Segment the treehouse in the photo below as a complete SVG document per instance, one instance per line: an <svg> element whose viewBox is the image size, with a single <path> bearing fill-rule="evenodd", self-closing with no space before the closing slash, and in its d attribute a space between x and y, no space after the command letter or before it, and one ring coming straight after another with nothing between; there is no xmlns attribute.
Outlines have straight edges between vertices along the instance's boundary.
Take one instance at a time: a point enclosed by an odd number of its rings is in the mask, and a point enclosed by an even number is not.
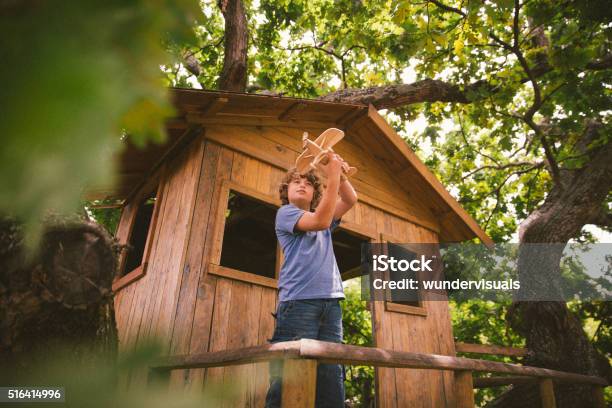
<svg viewBox="0 0 612 408"><path fill-rule="evenodd" d="M232 382L234 378L247 378L231 405L262 407L268 385L268 359L279 356L302 369L306 379L312 378L312 361L334 361L375 366L375 400L378 407L461 407L459 395L473 393L470 366L454 366L456 351L447 301L429 301L426 296L410 302L368 301L372 317L374 346L371 350L337 349L316 341L300 341L270 345L267 340L272 337L277 296L277 278L283 257L274 232L275 211L280 205L278 187L285 170L292 166L302 149L303 131L314 138L330 126L344 130L345 138L333 149L359 170L351 179L360 200L345 216L333 236L336 256L344 281L359 276L361 244L371 242L427 243L467 241L475 237L490 245L491 240L373 107L294 98L186 89L171 89L178 116L167 124L169 137L165 143L149 145L142 150L128 144L118 158L119 178L113 187L90 188L86 198L115 198L121 201L121 217L115 236L130 248L121 253L119 271L113 285L120 351L128 350L151 336L161 339L167 356L179 356L161 368L168 369L170 386L200 391L213 381ZM302 388L284 388L283 398L294 406L312 406L312 382L305 381ZM129 387L146 382L146 374L134 373L124 384Z"/></svg>

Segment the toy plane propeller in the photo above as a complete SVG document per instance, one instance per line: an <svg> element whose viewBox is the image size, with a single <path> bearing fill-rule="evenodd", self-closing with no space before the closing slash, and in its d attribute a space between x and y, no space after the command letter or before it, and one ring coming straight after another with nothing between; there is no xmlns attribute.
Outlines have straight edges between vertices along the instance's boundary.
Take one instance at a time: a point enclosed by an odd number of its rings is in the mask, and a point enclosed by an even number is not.
<svg viewBox="0 0 612 408"><path fill-rule="evenodd" d="M308 139L308 135L305 131L303 141L303 151L297 159L295 165L298 171L303 174L311 169L315 169L320 164L324 165L327 164L327 153L333 152L332 147L344 137L344 132L336 128L329 128L322 133L313 141ZM345 177L349 177L353 175L357 172L357 168L346 165L342 169Z"/></svg>

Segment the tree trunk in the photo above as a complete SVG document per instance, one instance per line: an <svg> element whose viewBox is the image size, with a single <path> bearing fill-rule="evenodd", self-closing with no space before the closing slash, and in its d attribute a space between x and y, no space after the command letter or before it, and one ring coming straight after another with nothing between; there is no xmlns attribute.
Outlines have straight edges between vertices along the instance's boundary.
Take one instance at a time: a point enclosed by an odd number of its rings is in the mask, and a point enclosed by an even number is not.
<svg viewBox="0 0 612 408"><path fill-rule="evenodd" d="M240 92L245 92L247 81L247 61L248 39L248 29L245 10L241 0L220 0L218 4L224 16L225 22L224 45L224 62L222 72L218 82L218 89L222 90Z"/></svg>
<svg viewBox="0 0 612 408"><path fill-rule="evenodd" d="M596 138L598 126L591 123L582 142L583 148L590 158L587 164L579 170L562 170L561 184L553 187L542 206L529 215L519 228L520 249L518 263L521 288L525 285L537 288L555 281L560 275L560 261L564 244L578 235L584 225L602 218L603 204L612 187L612 142L588 152L587 145ZM580 319L570 312L563 301L523 302L514 302L508 312L508 319L511 326L526 339L526 346L532 353L525 359L525 364L590 375L597 375L612 380L610 365L607 359L594 349L583 329ZM584 407L595 406L589 387L565 384L555 384L556 403L558 408ZM496 407L539 407L539 400L532 386L523 385L515 387L489 406ZM535 247L534 243L550 244Z"/></svg>
<svg viewBox="0 0 612 408"><path fill-rule="evenodd" d="M65 365L95 368L96 361L105 360L110 363L115 362L118 342L111 287L116 268L116 246L107 232L97 224L83 221L70 221L47 226L38 252L28 262L23 248L20 225L11 219L5 218L0 220L0 359L2 366L0 370L0 384L33 385L33 381L45 381L44 373L40 371L49 357L68 354L70 361L64 361Z"/></svg>
<svg viewBox="0 0 612 408"><path fill-rule="evenodd" d="M612 188L612 143L608 142L597 148L591 148L591 143L599 137L600 124L591 121L576 148L588 157L585 166L579 169L560 169L560 183L552 188L543 204L523 221L519 230L519 240L521 244L545 243L555 244L542 253L542 247L536 257L528 246L519 254L519 275L522 287L527 286L537 289L539 285L549 285L560 277L560 260L564 244L577 236L585 225L592 224L608 227L612 226L611 217L604 205L607 196ZM579 318L570 312L564 302L515 302L508 312L509 323L515 330L526 338L527 348L533 353L524 364L590 375L597 375L612 380L609 361L593 348L583 329ZM356 103L373 103L378 109L402 106L424 101L470 102L465 93L455 86L439 81L425 80L407 85L391 85L361 89L341 90L318 99L330 101ZM514 388L487 406L496 407L540 407L538 386L521 385ZM555 384L557 407L564 408L594 406L590 387ZM587 65L587 69L604 69L610 65L610 57ZM547 65L533 69L534 75L538 76L550 70ZM478 82L467 86L472 89L491 86L485 82Z"/></svg>

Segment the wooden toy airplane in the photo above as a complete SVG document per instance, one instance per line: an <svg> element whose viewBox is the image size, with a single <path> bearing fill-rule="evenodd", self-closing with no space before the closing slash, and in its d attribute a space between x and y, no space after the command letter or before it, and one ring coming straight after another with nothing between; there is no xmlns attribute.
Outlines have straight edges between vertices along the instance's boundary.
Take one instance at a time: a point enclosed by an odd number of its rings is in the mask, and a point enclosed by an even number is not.
<svg viewBox="0 0 612 408"><path fill-rule="evenodd" d="M327 164L328 158L326 153L333 152L332 147L344 137L344 132L336 128L329 128L322 133L315 141L308 139L308 133L304 131L303 142L303 151L297 159L295 165L298 171L303 174L307 172L311 169L316 169L319 164ZM353 175L357 172L357 168L346 165L342 168L344 177L349 177Z"/></svg>

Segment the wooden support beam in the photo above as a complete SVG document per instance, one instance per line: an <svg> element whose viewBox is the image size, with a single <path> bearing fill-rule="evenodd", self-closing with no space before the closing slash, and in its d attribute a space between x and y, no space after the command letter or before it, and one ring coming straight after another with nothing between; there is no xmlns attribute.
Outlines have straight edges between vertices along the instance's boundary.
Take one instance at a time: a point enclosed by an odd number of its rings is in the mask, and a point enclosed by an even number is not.
<svg viewBox="0 0 612 408"><path fill-rule="evenodd" d="M455 381L455 392L456 408L474 408L475 404L474 398L473 383L472 371L455 371L454 375Z"/></svg>
<svg viewBox="0 0 612 408"><path fill-rule="evenodd" d="M367 114L365 106L362 110L358 108L350 110L337 119L336 123L340 128L344 128L351 124L357 117Z"/></svg>
<svg viewBox="0 0 612 408"><path fill-rule="evenodd" d="M541 408L556 408L555 396L553 382L551 378L540 379L539 385L541 402Z"/></svg>
<svg viewBox="0 0 612 408"><path fill-rule="evenodd" d="M199 111L201 117L209 117L215 115L222 110L224 106L228 103L229 99L225 97L219 97L212 100L206 107Z"/></svg>
<svg viewBox="0 0 612 408"><path fill-rule="evenodd" d="M456 352L470 353L485 354L500 355L505 356L523 356L527 355L527 349L523 348L512 347L492 345L476 344L457 342L456 341L455 346Z"/></svg>
<svg viewBox="0 0 612 408"><path fill-rule="evenodd" d="M231 268L209 263L208 266L208 273L215 275L224 277L249 283L253 283L262 286L270 287L275 289L279 287L276 279L262 276L237 270Z"/></svg>
<svg viewBox="0 0 612 408"><path fill-rule="evenodd" d="M368 118L367 114L368 110L365 109L357 111L357 113L344 123L344 131L348 133L352 128L358 125L364 121Z"/></svg>
<svg viewBox="0 0 612 408"><path fill-rule="evenodd" d="M278 120L283 121L287 121L291 119L291 117L290 116L304 109L308 106L307 103L303 102L296 102L292 104L289 107L279 114L278 119Z"/></svg>
<svg viewBox="0 0 612 408"><path fill-rule="evenodd" d="M309 359L289 359L284 361L281 397L281 407L286 408L315 408L316 389L317 361Z"/></svg>

